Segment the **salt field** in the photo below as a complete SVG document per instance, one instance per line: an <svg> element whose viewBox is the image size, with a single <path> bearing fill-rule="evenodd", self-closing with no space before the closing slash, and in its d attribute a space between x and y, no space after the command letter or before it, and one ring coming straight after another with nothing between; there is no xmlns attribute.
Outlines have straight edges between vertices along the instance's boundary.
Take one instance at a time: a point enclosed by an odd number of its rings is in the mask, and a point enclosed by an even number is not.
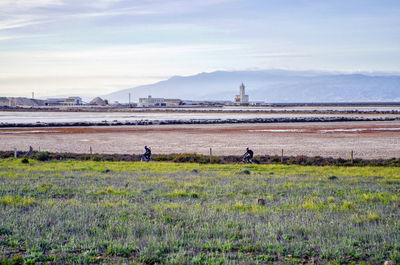
<svg viewBox="0 0 400 265"><path fill-rule="evenodd" d="M342 117L358 117L373 118L378 117L382 118L389 117L400 117L400 114L387 114L365 113L361 114L337 113L328 114L324 113L285 113L229 112L36 112L18 112L4 111L0 113L0 124L27 124L50 123L69 123L84 122L88 123L103 122L124 122L146 121L188 120L208 120L247 119L264 118L262 119L275 118L319 118Z"/></svg>
<svg viewBox="0 0 400 265"><path fill-rule="evenodd" d="M195 110L204 111L213 111L226 112L233 111L252 112L256 111L263 112L261 111L284 112L300 112L307 111L305 112L322 111L345 112L393 112L400 112L400 105L386 106L352 106L347 106L284 106L280 107L274 106L234 106L212 107L203 108L191 107L169 108L163 110L170 110L183 111L181 110L190 111L197 111ZM158 108L149 108L150 110L159 111L161 110Z"/></svg>
<svg viewBox="0 0 400 265"><path fill-rule="evenodd" d="M242 155L246 147L251 147L256 155L275 155L280 154L283 148L285 155L294 156L298 155L348 158L352 149L356 158L370 159L400 157L400 121L325 122L287 123L199 124L128 126L102 126L23 128L0 128L0 150L29 150L30 146L37 150L57 152L88 153L92 151L96 153L141 154L145 145L150 146L155 154L197 153L207 155L212 147L214 155Z"/></svg>
<svg viewBox="0 0 400 265"><path fill-rule="evenodd" d="M128 109L107 112L101 111L52 112L48 111L4 111L0 112L0 150L28 150L31 146L37 150L44 150L55 152L87 153L91 151L101 153L128 153L141 154L144 145L151 145L155 153L167 154L176 153L194 153L207 154L212 146L216 155L240 155L246 146L252 146L257 154L278 154L283 148L287 155L323 156L328 157L346 157L352 149L359 158L369 159L399 157L400 143L400 115L397 108L384 107L358 110L362 112L352 112L348 109L331 111L331 107L297 107L289 110L285 108L227 107L221 108L172 109ZM261 122L257 119L282 119L286 122ZM228 124L205 124L211 122L229 120ZM186 125L174 121L190 121ZM246 120L247 123L235 123L239 120ZM173 121L162 124L154 121ZM92 126L96 124L113 126ZM198 121L207 121L197 125ZM141 124L141 126L136 126L131 124Z"/></svg>

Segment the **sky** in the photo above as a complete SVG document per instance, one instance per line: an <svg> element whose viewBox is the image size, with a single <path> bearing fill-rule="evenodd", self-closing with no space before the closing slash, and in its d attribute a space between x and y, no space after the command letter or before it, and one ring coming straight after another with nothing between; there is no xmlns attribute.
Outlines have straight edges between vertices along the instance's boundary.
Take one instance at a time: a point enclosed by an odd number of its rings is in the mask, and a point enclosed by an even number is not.
<svg viewBox="0 0 400 265"><path fill-rule="evenodd" d="M338 71L343 72L400 72L400 1L394 0L177 0L0 0L0 96L30 96L33 91L38 98L60 95L94 96L106 94L123 89L164 80L176 75L188 75L219 70L249 70L272 69Z"/></svg>

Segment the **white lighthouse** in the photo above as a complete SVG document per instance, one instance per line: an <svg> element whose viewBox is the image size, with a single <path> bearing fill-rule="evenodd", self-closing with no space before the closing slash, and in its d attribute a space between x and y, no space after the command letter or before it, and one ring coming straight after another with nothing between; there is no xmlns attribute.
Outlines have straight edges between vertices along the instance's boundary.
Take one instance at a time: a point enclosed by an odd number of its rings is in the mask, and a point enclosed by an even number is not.
<svg viewBox="0 0 400 265"><path fill-rule="evenodd" d="M240 91L239 95L236 95L235 98L235 102L237 103L244 104L248 104L249 102L249 96L245 94L245 87L243 83L242 83L240 87Z"/></svg>

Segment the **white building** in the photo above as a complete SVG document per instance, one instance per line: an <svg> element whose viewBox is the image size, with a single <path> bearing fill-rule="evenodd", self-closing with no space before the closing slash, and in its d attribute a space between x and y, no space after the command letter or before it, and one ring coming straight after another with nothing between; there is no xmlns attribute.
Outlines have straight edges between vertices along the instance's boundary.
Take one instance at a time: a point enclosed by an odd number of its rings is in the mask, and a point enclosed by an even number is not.
<svg viewBox="0 0 400 265"><path fill-rule="evenodd" d="M23 97L9 97L8 100L8 106L11 107L31 107L44 106L46 101L42 100L35 99ZM1 100L4 102L2 105L5 103L5 100Z"/></svg>
<svg viewBox="0 0 400 265"><path fill-rule="evenodd" d="M166 106L171 107L175 107L183 104L183 101L179 99L165 99Z"/></svg>
<svg viewBox="0 0 400 265"><path fill-rule="evenodd" d="M139 102L138 107L154 107L165 106L169 107L178 106L182 104L182 100L178 99L172 99L158 98L154 98L150 95L146 98L139 98Z"/></svg>
<svg viewBox="0 0 400 265"><path fill-rule="evenodd" d="M235 103L246 104L250 103L249 102L249 96L245 94L245 87L243 83L242 83L240 87L240 91L239 95L236 95L235 98Z"/></svg>
<svg viewBox="0 0 400 265"><path fill-rule="evenodd" d="M139 98L139 102L138 106L141 107L145 107L162 106L166 106L165 99L163 98L154 98L150 95L146 98Z"/></svg>
<svg viewBox="0 0 400 265"><path fill-rule="evenodd" d="M70 97L66 98L50 98L46 100L46 104L49 105L82 105L82 99L79 97Z"/></svg>

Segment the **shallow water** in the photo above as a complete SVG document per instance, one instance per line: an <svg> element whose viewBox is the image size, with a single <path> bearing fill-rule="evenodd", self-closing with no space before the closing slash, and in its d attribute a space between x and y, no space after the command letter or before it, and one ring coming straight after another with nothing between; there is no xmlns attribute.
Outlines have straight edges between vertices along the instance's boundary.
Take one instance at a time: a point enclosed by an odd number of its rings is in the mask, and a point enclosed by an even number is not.
<svg viewBox="0 0 400 265"><path fill-rule="evenodd" d="M0 112L0 123L12 124L13 123L22 124L45 123L58 123L81 122L101 122L105 121L110 122L130 122L147 120L152 121L157 120L161 121L170 120L215 120L219 119L223 120L228 119L242 119L265 118L295 118L318 117L339 117L344 115L336 114L286 114L246 113L177 113L173 112L163 113L139 113L113 112L109 113L99 112Z"/></svg>
<svg viewBox="0 0 400 265"><path fill-rule="evenodd" d="M350 132L355 132L376 131L399 131L400 133L400 127L398 128L392 127L394 128L383 128L368 127L364 128L354 128L348 129L344 128L332 129L322 129L314 131L317 133L338 133L345 132L343 133ZM247 130L250 132L261 132L282 133L294 133L311 132L315 132L313 131L315 130L297 129L263 129L261 130Z"/></svg>

